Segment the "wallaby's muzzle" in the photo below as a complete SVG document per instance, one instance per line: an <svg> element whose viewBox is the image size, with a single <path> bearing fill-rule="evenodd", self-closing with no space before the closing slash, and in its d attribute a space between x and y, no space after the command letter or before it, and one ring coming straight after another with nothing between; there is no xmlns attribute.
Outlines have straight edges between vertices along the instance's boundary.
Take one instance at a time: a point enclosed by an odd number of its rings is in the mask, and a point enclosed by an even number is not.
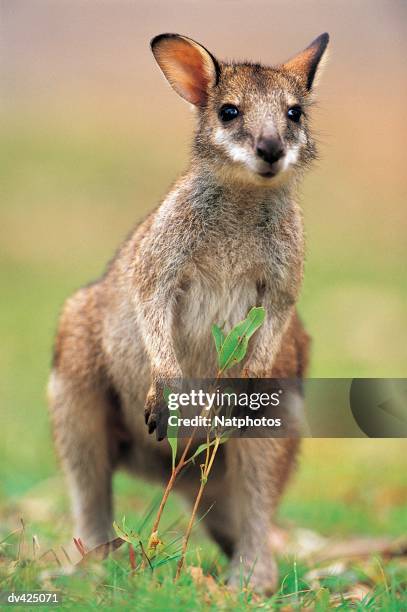
<svg viewBox="0 0 407 612"><path fill-rule="evenodd" d="M256 145L256 154L263 160L272 165L284 156L285 152L283 144L279 136L264 137L264 136L257 140Z"/></svg>
<svg viewBox="0 0 407 612"><path fill-rule="evenodd" d="M280 168L279 160L283 158L285 154L285 148L279 135L272 134L274 135L263 135L255 141L255 152L258 158L260 158L263 162L259 168L258 173L265 177L270 177L274 176L279 172Z"/></svg>

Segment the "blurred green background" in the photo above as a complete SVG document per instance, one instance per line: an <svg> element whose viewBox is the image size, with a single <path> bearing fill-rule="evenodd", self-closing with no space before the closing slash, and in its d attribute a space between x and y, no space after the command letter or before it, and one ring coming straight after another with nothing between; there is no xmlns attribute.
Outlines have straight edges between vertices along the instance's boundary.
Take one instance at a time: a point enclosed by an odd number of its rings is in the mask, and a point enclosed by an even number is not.
<svg viewBox="0 0 407 612"><path fill-rule="evenodd" d="M149 38L158 33L171 30L193 36L221 58L249 58L271 64L285 60L326 29L331 35L331 58L321 83L314 122L321 158L303 184L302 199L307 237L307 262L300 311L313 340L311 374L318 377L405 376L407 359L406 300L406 230L405 111L406 5L400 1L319 2L207 1L69 2L11 1L2 2L2 75L0 194L0 236L2 287L0 306L0 422L0 526L12 529L21 514L46 534L52 517L52 538L69 537L70 529L66 492L55 461L45 399L45 389L58 313L66 297L79 286L98 276L133 224L156 205L185 164L193 122L189 109L165 84L149 52ZM364 440L306 440L298 472L282 505L281 517L328 535L346 533L387 533L395 535L407 533L406 445L403 440ZM149 486L120 475L117 481L119 514L139 511L155 493ZM47 495L54 505L53 515L47 511Z"/></svg>

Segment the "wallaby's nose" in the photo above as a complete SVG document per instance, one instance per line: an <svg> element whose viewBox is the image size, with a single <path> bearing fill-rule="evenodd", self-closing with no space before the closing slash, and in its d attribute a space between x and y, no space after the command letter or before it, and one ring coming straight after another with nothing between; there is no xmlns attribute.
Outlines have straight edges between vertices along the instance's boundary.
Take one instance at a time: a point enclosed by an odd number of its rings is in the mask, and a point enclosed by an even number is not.
<svg viewBox="0 0 407 612"><path fill-rule="evenodd" d="M270 164L272 164L280 159L285 153L282 141L277 135L272 137L261 137L257 140L256 147L256 152L259 157Z"/></svg>

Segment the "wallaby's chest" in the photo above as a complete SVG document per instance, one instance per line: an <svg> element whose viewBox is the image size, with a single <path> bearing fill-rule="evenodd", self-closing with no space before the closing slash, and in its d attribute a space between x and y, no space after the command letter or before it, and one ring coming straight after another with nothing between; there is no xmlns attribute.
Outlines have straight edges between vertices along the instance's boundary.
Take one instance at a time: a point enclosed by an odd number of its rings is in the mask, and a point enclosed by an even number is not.
<svg viewBox="0 0 407 612"><path fill-rule="evenodd" d="M286 257L287 249L282 248L279 236L251 220L236 218L232 222L220 220L217 230L210 235L194 253L185 275L185 281L182 286L178 298L177 315L182 335L190 339L196 337L209 335L212 323L223 324L228 328L234 325L245 317L249 309L259 302L259 287L264 287L266 278L269 282L274 276L276 282L281 281L281 277L289 274L289 261Z"/></svg>
<svg viewBox="0 0 407 612"><path fill-rule="evenodd" d="M265 208L239 209L230 205L226 215L219 214L201 227L201 232L196 231L195 239L181 272L182 281L178 290L173 322L173 334L178 358L184 372L190 370L200 376L212 375L217 362L211 335L211 327L215 323L228 330L244 318L252 307L261 303L264 291L284 291L290 282L293 258L297 250L295 232L285 231L286 219L275 210L269 211ZM200 226L197 221L194 226Z"/></svg>
<svg viewBox="0 0 407 612"><path fill-rule="evenodd" d="M234 324L247 314L246 309L256 304L257 296L257 286L260 279L264 274L264 253L252 233L241 231L233 226L229 226L214 234L202 247L195 252L185 275L185 286L180 296L180 314L185 323L189 326L210 329L212 322Z"/></svg>
<svg viewBox="0 0 407 612"><path fill-rule="evenodd" d="M249 309L257 303L258 299L257 285L254 277L248 276L224 278L222 282L216 282L213 273L206 275L202 271L198 271L185 289L179 296L176 312L175 335L174 339L179 360L185 373L191 371L191 375L205 377L214 375L216 367L216 359L211 332L211 327L215 323L229 330L246 316Z"/></svg>
<svg viewBox="0 0 407 612"><path fill-rule="evenodd" d="M234 277L224 279L222 283L214 283L213 279L199 273L191 282L188 288L179 299L179 315L186 328L196 334L209 329L212 323L233 325L246 316L248 307L254 306L257 300L257 284L255 278L245 277L238 279Z"/></svg>

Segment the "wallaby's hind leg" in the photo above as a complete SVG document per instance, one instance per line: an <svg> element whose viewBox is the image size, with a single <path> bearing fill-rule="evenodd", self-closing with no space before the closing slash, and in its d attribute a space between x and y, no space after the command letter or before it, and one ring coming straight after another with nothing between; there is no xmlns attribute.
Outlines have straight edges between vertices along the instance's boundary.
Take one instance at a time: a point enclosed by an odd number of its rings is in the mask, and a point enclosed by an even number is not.
<svg viewBox="0 0 407 612"><path fill-rule="evenodd" d="M231 560L229 585L238 588L242 580L246 580L259 591L272 592L277 584L278 574L272 546L274 526L274 517L280 497L294 464L299 440L282 438L241 438L229 440L220 450L208 481L200 508L204 524L210 535ZM182 493L193 502L200 481L197 474L182 485Z"/></svg>
<svg viewBox="0 0 407 612"><path fill-rule="evenodd" d="M230 585L239 586L243 576L256 588L265 592L270 592L275 588L277 581L277 568L274 558L272 543L273 521L279 499L294 462L298 441L289 439L237 439L228 441L229 476L230 480L229 493L229 500L236 528L236 540L230 568Z"/></svg>
<svg viewBox="0 0 407 612"><path fill-rule="evenodd" d="M109 540L112 526L112 499L111 486L112 468L109 453L109 444L107 426L109 411L108 399L101 391L76 387L72 382L64 380L63 376L53 371L49 386L49 395L56 447L67 479L75 524L74 536L81 538L86 547L90 549Z"/></svg>
<svg viewBox="0 0 407 612"><path fill-rule="evenodd" d="M217 497L212 504L206 504L207 508L203 505L203 510L209 510L204 519L205 526L209 534L215 541L228 558L232 558L236 545L236 535L229 511L230 510L229 505L222 497Z"/></svg>
<svg viewBox="0 0 407 612"><path fill-rule="evenodd" d="M224 449L221 448L216 459L219 461L217 466L215 461L214 468L208 480L200 506L200 513L203 517L203 523L207 531L212 538L222 550L227 557L231 558L236 547L237 539L236 527L231 502L229 477L226 471L226 467L224 459ZM190 501L193 503L197 488L196 486Z"/></svg>

